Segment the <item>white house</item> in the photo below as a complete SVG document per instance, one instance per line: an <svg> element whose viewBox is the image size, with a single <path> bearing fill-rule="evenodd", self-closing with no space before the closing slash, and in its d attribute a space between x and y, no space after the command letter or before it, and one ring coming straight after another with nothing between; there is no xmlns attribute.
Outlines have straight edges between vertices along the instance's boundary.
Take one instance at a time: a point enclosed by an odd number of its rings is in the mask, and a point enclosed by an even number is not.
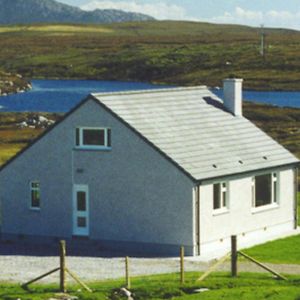
<svg viewBox="0 0 300 300"><path fill-rule="evenodd" d="M232 234L238 235L239 245L250 245L294 231L297 227L296 182L296 168L299 162L293 155L242 116L242 79L226 79L224 83L224 102L204 87L172 88L131 92L96 94L90 95L69 113L57 124L0 169L0 191L3 239L27 238L46 239L61 238L70 239L85 238L103 248L139 251L145 253L177 254L180 246L185 246L187 255L204 256L214 251L225 252L230 245L229 240Z"/></svg>

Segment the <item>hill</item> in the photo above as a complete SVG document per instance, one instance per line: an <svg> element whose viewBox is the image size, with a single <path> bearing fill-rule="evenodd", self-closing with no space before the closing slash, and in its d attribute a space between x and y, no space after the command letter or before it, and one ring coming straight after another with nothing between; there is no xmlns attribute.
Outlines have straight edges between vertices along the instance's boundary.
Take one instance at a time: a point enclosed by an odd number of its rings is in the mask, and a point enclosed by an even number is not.
<svg viewBox="0 0 300 300"><path fill-rule="evenodd" d="M245 79L245 89L284 90L300 90L300 31L277 29L265 29L267 46L265 59L260 56L260 29L246 26L228 25L221 25L193 22L159 21L140 22L119 23L100 25L76 25L64 24L58 25L10 26L0 26L0 64L7 70L14 71L30 78L72 78L118 80L147 81L172 84L186 85L205 84L209 86L219 86L222 79L232 74Z"/></svg>
<svg viewBox="0 0 300 300"><path fill-rule="evenodd" d="M60 3L56 1L52 0L0 0L0 24L20 24L43 23L105 23L131 21L138 21L153 20L152 17L142 14L126 12L118 10L95 10L90 12L84 11L76 7Z"/></svg>

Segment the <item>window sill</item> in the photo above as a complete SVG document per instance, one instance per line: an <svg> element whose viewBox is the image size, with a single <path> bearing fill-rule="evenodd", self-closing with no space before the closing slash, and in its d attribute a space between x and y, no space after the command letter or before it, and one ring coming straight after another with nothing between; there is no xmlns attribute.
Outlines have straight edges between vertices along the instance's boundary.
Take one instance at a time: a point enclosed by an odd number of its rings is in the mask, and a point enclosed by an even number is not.
<svg viewBox="0 0 300 300"><path fill-rule="evenodd" d="M107 151L111 151L112 149L112 147L75 147L74 150L79 151L105 151L103 152Z"/></svg>
<svg viewBox="0 0 300 300"><path fill-rule="evenodd" d="M280 208L278 207L280 206L276 203L271 203L273 204L263 205L265 206L256 207L251 209L252 214L254 214L258 213L272 210Z"/></svg>
<svg viewBox="0 0 300 300"><path fill-rule="evenodd" d="M41 210L41 208L35 207L30 207L28 208L32 211L37 211L37 212Z"/></svg>
<svg viewBox="0 0 300 300"><path fill-rule="evenodd" d="M227 208L222 208L218 209L214 209L213 212L213 216L217 216L225 214L228 214L229 213L229 209Z"/></svg>

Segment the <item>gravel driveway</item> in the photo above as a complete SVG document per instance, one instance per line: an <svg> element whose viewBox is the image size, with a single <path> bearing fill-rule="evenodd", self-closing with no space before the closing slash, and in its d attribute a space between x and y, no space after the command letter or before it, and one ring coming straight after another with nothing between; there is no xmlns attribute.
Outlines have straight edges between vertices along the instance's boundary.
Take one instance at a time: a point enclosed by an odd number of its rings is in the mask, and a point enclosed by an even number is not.
<svg viewBox="0 0 300 300"><path fill-rule="evenodd" d="M57 249L47 247L48 252L41 248L34 248L34 252L29 246L16 248L16 245L4 245L0 244L0 281L5 281L23 283L30 280L59 266L59 259L57 255ZM67 267L85 281L91 281L124 277L125 264L123 256L110 257L112 253L103 253L103 257L89 256L68 256L66 260ZM151 274L168 273L179 272L179 258L144 258L132 257L130 260L130 270L131 276ZM185 258L185 271L197 271L202 272L208 269L209 265L214 262L201 262L195 258ZM272 267L277 271L289 274L300 274L300 265L277 265L267 264ZM264 271L251 263L243 262L239 264L239 271L258 272ZM42 280L45 282L58 282L58 272ZM230 264L226 262L217 270L230 271Z"/></svg>

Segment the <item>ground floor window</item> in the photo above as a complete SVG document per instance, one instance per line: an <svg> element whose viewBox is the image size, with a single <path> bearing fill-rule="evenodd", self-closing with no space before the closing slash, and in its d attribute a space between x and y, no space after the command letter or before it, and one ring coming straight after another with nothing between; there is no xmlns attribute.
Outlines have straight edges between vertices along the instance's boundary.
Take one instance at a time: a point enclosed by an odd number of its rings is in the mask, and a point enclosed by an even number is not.
<svg viewBox="0 0 300 300"><path fill-rule="evenodd" d="M217 183L213 184L213 209L216 210L220 209L224 209L228 208L228 192L227 183L225 182L220 182L222 183Z"/></svg>
<svg viewBox="0 0 300 300"><path fill-rule="evenodd" d="M33 181L31 182L30 183L30 189L31 195L30 204L30 208L35 209L40 209L40 200L41 202L40 195L40 182L38 181Z"/></svg>
<svg viewBox="0 0 300 300"><path fill-rule="evenodd" d="M258 175L252 178L252 206L255 207L259 207L272 204L274 203L278 203L278 178L277 173L270 173L272 174L268 174Z"/></svg>

